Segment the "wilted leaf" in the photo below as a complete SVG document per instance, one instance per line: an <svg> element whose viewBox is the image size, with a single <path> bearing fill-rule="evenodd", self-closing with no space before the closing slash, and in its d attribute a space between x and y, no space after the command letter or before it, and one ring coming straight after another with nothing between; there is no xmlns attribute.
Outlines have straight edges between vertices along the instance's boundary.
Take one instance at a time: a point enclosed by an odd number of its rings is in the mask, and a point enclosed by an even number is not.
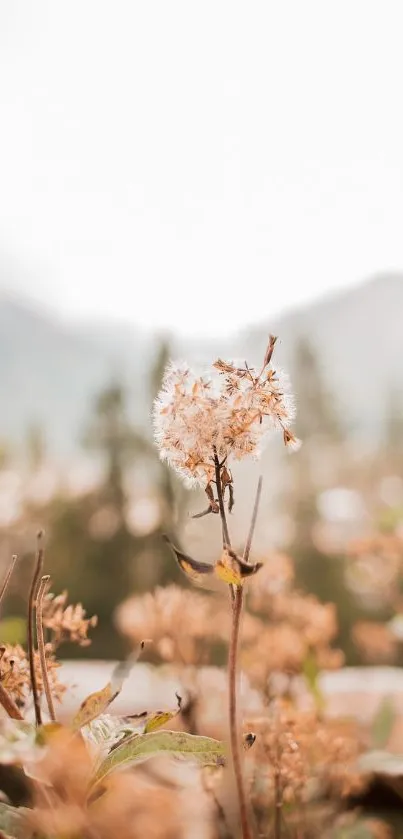
<svg viewBox="0 0 403 839"><path fill-rule="evenodd" d="M390 738L391 734L396 718L396 714L393 703L388 696L381 703L373 721L371 731L374 748L381 749L386 746Z"/></svg>
<svg viewBox="0 0 403 839"><path fill-rule="evenodd" d="M220 558L214 568L216 576L221 580L229 584L238 586L243 584L245 579L257 573L262 566L262 563L249 564L239 557L235 552L228 548L225 548Z"/></svg>
<svg viewBox="0 0 403 839"><path fill-rule="evenodd" d="M205 576L213 573L213 567L211 564L197 561L188 555L182 552L174 546L166 536L163 537L173 552L180 568L193 583L198 583L202 582Z"/></svg>
<svg viewBox="0 0 403 839"><path fill-rule="evenodd" d="M133 664L137 661L146 642L142 641L139 646L138 650L124 662L120 662L116 667L112 675L111 680L104 688L87 696L83 701L79 709L72 722L72 728L76 731L89 723L105 712L114 699L118 696Z"/></svg>
<svg viewBox="0 0 403 839"><path fill-rule="evenodd" d="M25 807L17 808L4 803L0 803L0 832L9 839L30 839L33 834L33 830L29 828L26 818L26 814L30 812Z"/></svg>
<svg viewBox="0 0 403 839"><path fill-rule="evenodd" d="M183 732L159 731L141 735L134 735L126 740L112 751L100 765L93 780L92 787L100 783L112 772L127 768L145 761L156 756L169 755L176 758L185 759L203 765L223 765L225 753L223 744L219 741L206 737L191 735Z"/></svg>
<svg viewBox="0 0 403 839"><path fill-rule="evenodd" d="M182 701L181 697L177 695L178 704L175 709L171 710L148 712L144 712L141 714L131 716L126 718L131 723L137 721L143 724L143 732L141 733L147 734L156 730L165 725L178 715L180 711Z"/></svg>
<svg viewBox="0 0 403 839"><path fill-rule="evenodd" d="M243 744L245 751L249 750L254 744L256 740L256 736L254 733L250 732L250 733L245 734L243 738Z"/></svg>
<svg viewBox="0 0 403 839"><path fill-rule="evenodd" d="M113 692L111 681L102 690L92 693L84 699L77 713L74 717L72 723L72 728L76 731L91 722L104 712L118 694L119 690Z"/></svg>

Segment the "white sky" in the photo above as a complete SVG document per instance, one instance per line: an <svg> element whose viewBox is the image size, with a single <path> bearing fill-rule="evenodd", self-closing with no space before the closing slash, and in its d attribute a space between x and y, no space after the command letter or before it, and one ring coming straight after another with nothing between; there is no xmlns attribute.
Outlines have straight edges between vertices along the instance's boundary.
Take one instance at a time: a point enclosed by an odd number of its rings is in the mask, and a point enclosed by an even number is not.
<svg viewBox="0 0 403 839"><path fill-rule="evenodd" d="M400 0L281 0L182 0L0 0L0 283L23 289L69 317L112 317L189 332L211 332L237 327L381 270L403 268L403 129L402 106L403 60L403 5Z"/></svg>

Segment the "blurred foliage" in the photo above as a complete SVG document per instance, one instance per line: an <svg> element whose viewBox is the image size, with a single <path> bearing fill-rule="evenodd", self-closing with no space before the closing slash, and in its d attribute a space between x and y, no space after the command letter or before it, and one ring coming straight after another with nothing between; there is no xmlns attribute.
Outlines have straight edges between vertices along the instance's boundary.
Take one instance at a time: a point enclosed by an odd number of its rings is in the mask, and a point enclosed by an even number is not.
<svg viewBox="0 0 403 839"><path fill-rule="evenodd" d="M13 645L17 644L21 644L25 641L26 633L26 620L18 617L9 617L0 621L0 637L3 644L9 644Z"/></svg>

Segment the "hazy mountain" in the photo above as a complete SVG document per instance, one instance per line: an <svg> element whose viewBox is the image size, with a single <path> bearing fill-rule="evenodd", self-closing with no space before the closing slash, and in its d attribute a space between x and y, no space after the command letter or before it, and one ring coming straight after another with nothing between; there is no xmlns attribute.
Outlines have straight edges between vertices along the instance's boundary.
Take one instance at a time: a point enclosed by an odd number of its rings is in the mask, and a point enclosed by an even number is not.
<svg viewBox="0 0 403 839"><path fill-rule="evenodd" d="M154 336L136 332L135 328L113 323L68 326L9 296L0 297L0 395L1 399L0 434L2 438L21 439L30 422L43 423L53 450L64 454L76 446L90 410L90 401L99 388L116 376L121 377L130 391L132 414L140 422L144 422L149 400L147 374L158 343ZM175 348L193 357L210 357L218 352L259 361L265 348L269 331L273 331L281 337L277 357L288 368L297 337L307 334L317 348L329 386L335 394L347 426L373 435L379 430L385 408L385 398L392 385L403 392L403 327L403 275L386 275L377 277L350 290L323 299L312 305L286 313L272 322L254 324L233 338L207 344L192 342Z"/></svg>

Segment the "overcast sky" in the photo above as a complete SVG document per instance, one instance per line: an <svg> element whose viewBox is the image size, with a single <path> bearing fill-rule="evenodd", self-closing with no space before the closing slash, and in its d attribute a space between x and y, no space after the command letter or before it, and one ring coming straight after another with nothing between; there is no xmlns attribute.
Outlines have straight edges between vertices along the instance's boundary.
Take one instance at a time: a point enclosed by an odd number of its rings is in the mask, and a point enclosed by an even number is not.
<svg viewBox="0 0 403 839"><path fill-rule="evenodd" d="M182 0L0 0L0 284L20 288L70 317L115 317L143 324L199 333L236 328L382 270L403 268L403 124L402 113L403 55L403 3L384 0L262 0Z"/></svg>

